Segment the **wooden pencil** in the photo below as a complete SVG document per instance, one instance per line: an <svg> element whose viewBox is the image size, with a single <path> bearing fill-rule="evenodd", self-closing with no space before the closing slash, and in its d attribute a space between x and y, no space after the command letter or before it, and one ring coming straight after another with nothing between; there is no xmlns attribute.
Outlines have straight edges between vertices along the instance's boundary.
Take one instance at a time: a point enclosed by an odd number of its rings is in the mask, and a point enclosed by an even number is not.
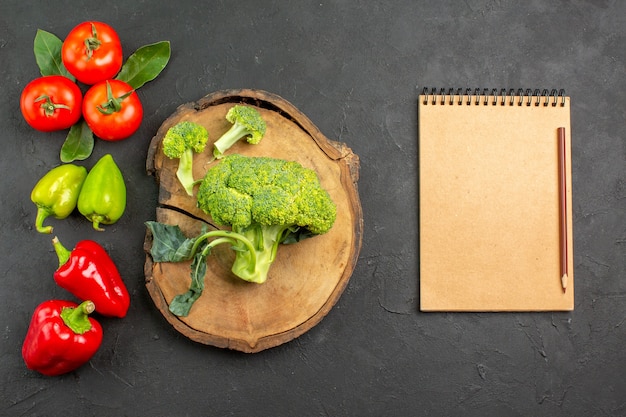
<svg viewBox="0 0 626 417"><path fill-rule="evenodd" d="M559 207L560 229L560 267L561 285L564 293L566 292L568 281L568 235L567 212L567 187L566 164L566 149L565 128L560 126L557 130L558 141L559 177Z"/></svg>

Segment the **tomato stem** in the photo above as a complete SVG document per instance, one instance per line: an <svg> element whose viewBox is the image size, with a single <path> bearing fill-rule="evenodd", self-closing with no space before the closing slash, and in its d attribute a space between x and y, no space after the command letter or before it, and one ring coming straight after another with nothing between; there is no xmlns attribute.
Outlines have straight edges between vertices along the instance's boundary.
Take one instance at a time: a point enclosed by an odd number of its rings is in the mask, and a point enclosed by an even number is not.
<svg viewBox="0 0 626 417"><path fill-rule="evenodd" d="M92 28L92 36L84 40L85 48L86 46L87 60L91 59L93 55L93 51L97 50L101 44L101 42L98 38L97 35L97 31L95 26L92 22L91 26Z"/></svg>
<svg viewBox="0 0 626 417"><path fill-rule="evenodd" d="M65 109L70 110L70 107L64 104L54 103L49 96L44 94L36 98L34 101L37 102L43 101L40 106L43 109L46 116L49 117L53 116L56 110L57 109L61 108Z"/></svg>
<svg viewBox="0 0 626 417"><path fill-rule="evenodd" d="M109 115L121 111L122 107L121 102L126 98L132 94L134 90L130 90L130 91L118 97L114 96L109 82L106 80L107 96L107 101L96 107L102 114Z"/></svg>

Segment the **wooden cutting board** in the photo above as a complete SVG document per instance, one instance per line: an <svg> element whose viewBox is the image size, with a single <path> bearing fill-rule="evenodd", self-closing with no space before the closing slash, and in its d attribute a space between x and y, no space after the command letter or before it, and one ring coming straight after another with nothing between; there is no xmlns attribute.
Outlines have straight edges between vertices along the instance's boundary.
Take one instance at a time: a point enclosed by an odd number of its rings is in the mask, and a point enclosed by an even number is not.
<svg viewBox="0 0 626 417"><path fill-rule="evenodd" d="M188 237L198 234L204 224L213 229L217 228L206 214L196 207L196 199L187 195L176 178L177 161L165 157L161 150L161 142L167 130L180 121L189 120L205 125L209 133L209 143L204 153L196 155L194 161L194 178L202 178L212 163L212 144L231 126L224 116L235 103L255 106L267 123L267 133L259 144L253 146L241 140L228 152L254 156L267 156L296 161L317 172L322 184L337 206L337 220L329 232L292 245L281 245L266 282L262 284L248 283L236 277L230 270L234 256L228 245L219 245L209 257L204 291L187 317L177 317L169 311L168 306L173 297L186 291L190 284L190 263L154 263L149 253L152 243L152 236L147 231L144 247L146 254L145 270L146 286L157 308L175 329L192 340L209 345L247 352L256 352L285 343L301 335L321 321L339 299L350 278L358 258L362 242L363 220L357 185L359 173L359 159L346 145L326 138L305 115L281 97L260 90L227 90L209 94L197 102L182 105L162 125L151 141L147 159L147 172L154 176L159 186L158 206L156 210L156 221L168 224L177 224Z"/></svg>

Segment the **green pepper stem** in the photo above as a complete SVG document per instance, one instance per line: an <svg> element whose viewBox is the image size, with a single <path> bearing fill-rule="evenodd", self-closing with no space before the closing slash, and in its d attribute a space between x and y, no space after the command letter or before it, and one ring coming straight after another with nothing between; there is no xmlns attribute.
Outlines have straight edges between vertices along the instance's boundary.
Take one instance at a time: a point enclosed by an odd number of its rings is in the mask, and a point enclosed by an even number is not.
<svg viewBox="0 0 626 417"><path fill-rule="evenodd" d="M60 316L64 323L76 334L83 334L92 328L88 315L95 311L95 305L91 300L86 300L76 307L75 308L69 307L64 307L61 312Z"/></svg>
<svg viewBox="0 0 626 417"><path fill-rule="evenodd" d="M62 245L57 236L56 236L52 239L52 243L59 260L59 268L65 264L69 260L71 253L71 252Z"/></svg>
<svg viewBox="0 0 626 417"><path fill-rule="evenodd" d="M36 218L35 222L36 230L40 233L51 234L53 230L53 226L43 226L43 221L52 214L50 210L44 207L39 207L38 205Z"/></svg>
<svg viewBox="0 0 626 417"><path fill-rule="evenodd" d="M95 214L91 216L90 217L91 222L92 220L93 229L97 231L103 231L106 230L100 227L100 222L106 219L104 218L106 217L99 215L95 215Z"/></svg>

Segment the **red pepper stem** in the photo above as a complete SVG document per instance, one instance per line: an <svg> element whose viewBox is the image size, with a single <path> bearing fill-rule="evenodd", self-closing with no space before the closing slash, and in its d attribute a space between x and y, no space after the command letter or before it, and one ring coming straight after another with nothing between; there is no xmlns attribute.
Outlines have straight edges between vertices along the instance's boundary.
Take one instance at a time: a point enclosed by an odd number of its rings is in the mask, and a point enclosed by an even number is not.
<svg viewBox="0 0 626 417"><path fill-rule="evenodd" d="M56 236L52 239L52 243L59 260L59 268L65 264L69 259L72 252L68 250L62 245L57 236Z"/></svg>
<svg viewBox="0 0 626 417"><path fill-rule="evenodd" d="M75 308L69 307L64 307L62 310L60 315L64 323L76 334L83 334L91 329L92 326L90 321L88 315L95 311L95 305L92 301L88 300L83 302Z"/></svg>

